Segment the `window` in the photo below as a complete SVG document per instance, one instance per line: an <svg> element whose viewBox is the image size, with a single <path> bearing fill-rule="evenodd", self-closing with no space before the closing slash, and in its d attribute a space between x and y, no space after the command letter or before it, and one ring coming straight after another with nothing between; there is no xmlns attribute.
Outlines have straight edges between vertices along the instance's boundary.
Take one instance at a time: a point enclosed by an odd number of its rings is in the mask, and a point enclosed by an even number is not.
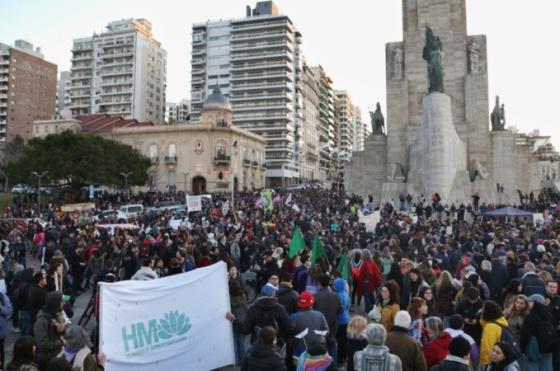
<svg viewBox="0 0 560 371"><path fill-rule="evenodd" d="M175 157L176 155L176 145L173 143L169 145L168 152L168 156L171 157Z"/></svg>
<svg viewBox="0 0 560 371"><path fill-rule="evenodd" d="M157 158L157 145L155 144L151 144L149 148L149 157L152 158Z"/></svg>

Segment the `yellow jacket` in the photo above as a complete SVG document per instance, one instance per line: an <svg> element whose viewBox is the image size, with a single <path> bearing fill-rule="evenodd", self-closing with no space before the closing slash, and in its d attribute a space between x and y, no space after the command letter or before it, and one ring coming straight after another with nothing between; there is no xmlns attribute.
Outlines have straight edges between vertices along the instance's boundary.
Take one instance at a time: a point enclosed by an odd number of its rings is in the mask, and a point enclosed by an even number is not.
<svg viewBox="0 0 560 371"><path fill-rule="evenodd" d="M387 305L384 307L382 309L380 304L378 304L377 307L378 310L381 315L381 319L380 323L384 326L387 332L388 332L392 329L394 320L396 313L400 310L400 306L397 304Z"/></svg>
<svg viewBox="0 0 560 371"><path fill-rule="evenodd" d="M491 362L491 357L493 350L495 344L500 341L502 334L502 327L496 323L498 323L503 326L508 327L508 323L506 319L502 316L493 323L495 321L489 322L485 322L484 320L480 320L483 330L481 339L480 352L480 365L485 366Z"/></svg>

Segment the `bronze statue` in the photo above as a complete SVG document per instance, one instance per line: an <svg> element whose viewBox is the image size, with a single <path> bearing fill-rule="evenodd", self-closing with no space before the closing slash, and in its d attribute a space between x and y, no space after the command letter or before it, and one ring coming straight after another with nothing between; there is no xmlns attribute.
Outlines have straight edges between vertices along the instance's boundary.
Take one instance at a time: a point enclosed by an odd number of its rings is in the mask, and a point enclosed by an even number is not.
<svg viewBox="0 0 560 371"><path fill-rule="evenodd" d="M381 111L380 103L378 101L377 103L375 112L370 112L369 111L370 115L372 130L372 134L375 135L385 135L384 130L385 126L384 125L384 117Z"/></svg>
<svg viewBox="0 0 560 371"><path fill-rule="evenodd" d="M492 131L500 131L505 130L505 126L506 122L505 117L505 108L503 104L500 107L499 96L496 96L496 98L495 105L491 114Z"/></svg>
<svg viewBox="0 0 560 371"><path fill-rule="evenodd" d="M435 92L444 93L443 78L442 53L442 43L439 37L435 36L429 26L426 26L426 44L423 50L423 59L427 61L428 65L428 75L429 83L428 94Z"/></svg>

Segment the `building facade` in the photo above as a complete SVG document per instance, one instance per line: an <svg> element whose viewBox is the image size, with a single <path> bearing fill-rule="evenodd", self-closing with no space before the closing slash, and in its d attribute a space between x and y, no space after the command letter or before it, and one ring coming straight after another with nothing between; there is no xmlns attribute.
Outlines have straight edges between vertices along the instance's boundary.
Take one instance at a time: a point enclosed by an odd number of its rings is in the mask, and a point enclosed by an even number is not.
<svg viewBox="0 0 560 371"><path fill-rule="evenodd" d="M231 192L232 188L238 191L264 188L265 160L265 139L251 132L234 126L232 122L233 114L230 104L216 87L202 106L200 123L185 125L162 125L116 129L106 134L106 136L137 148L141 153L150 158L152 165L149 171L150 179L149 186L151 190L170 191L177 190L197 194L209 192Z"/></svg>
<svg viewBox="0 0 560 371"><path fill-rule="evenodd" d="M333 164L333 153L335 150L335 141L336 137L335 132L335 113L334 104L335 98L333 88L333 82L321 66L311 68L319 88L319 117L320 125L319 129L320 149L320 157L319 170L326 181L330 181L336 174L336 170Z"/></svg>
<svg viewBox="0 0 560 371"><path fill-rule="evenodd" d="M55 113L57 84L57 65L44 60L39 48L34 49L33 44L20 40L16 40L14 47L0 43L0 143L13 140L18 134L25 140L31 138L33 129L33 121L52 118Z"/></svg>
<svg viewBox="0 0 560 371"><path fill-rule="evenodd" d="M152 24L147 19L127 19L108 23L106 32L90 37L73 40L72 54L70 107L74 117L83 115L99 113L116 114L124 117L157 123L163 123L165 114L166 90L166 52L151 33Z"/></svg>
<svg viewBox="0 0 560 371"><path fill-rule="evenodd" d="M60 116L62 111L70 107L70 90L71 84L70 75L70 71L61 71L59 77L57 85L56 110L56 115Z"/></svg>
<svg viewBox="0 0 560 371"><path fill-rule="evenodd" d="M178 122L190 122L190 100L186 99L182 99L179 103L174 103L170 102L166 103L165 120L165 124L170 124Z"/></svg>
<svg viewBox="0 0 560 371"><path fill-rule="evenodd" d="M303 142L300 165L300 176L303 181L319 181L324 182L326 179L326 174L319 171L320 142L319 137L321 123L319 111L320 93L317 80L308 65L304 64L302 71L302 84L301 88L302 104L302 132Z"/></svg>
<svg viewBox="0 0 560 371"><path fill-rule="evenodd" d="M200 121L202 100L206 93L218 84L232 104L234 124L266 138L267 185L271 187L283 186L299 182L300 177L301 129L301 103L297 93L302 64L300 50L301 36L287 16L281 14L271 1L257 2L255 9L248 8L246 18L223 21L211 21L193 26L191 91L192 103L191 121L195 122Z"/></svg>

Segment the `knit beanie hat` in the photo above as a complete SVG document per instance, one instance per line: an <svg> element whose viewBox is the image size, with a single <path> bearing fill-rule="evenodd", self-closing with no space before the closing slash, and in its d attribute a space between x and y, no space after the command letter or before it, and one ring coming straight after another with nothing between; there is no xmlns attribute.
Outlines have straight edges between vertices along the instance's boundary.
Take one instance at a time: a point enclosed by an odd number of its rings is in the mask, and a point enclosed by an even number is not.
<svg viewBox="0 0 560 371"><path fill-rule="evenodd" d="M365 332L366 338L369 344L374 345L381 346L385 344L386 336L386 330L383 325L375 323L370 323L367 327Z"/></svg>
<svg viewBox="0 0 560 371"><path fill-rule="evenodd" d="M469 354L471 350L471 346L468 340L467 340L462 336L458 336L454 338L453 338L450 344L449 345L449 353L454 356L460 357L462 358Z"/></svg>
<svg viewBox="0 0 560 371"><path fill-rule="evenodd" d="M394 326L401 327L399 328L409 329L410 327L411 322L411 318L410 314L406 311L402 310L396 313L394 320Z"/></svg>

